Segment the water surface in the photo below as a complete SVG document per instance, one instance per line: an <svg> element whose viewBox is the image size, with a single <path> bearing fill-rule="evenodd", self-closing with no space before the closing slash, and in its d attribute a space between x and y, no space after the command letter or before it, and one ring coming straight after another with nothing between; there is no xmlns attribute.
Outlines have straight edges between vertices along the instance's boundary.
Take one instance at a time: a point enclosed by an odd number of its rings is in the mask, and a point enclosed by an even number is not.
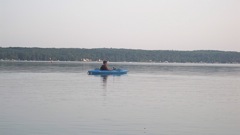
<svg viewBox="0 0 240 135"><path fill-rule="evenodd" d="M87 75L87 70L99 67L102 63L61 62L0 62L0 134L7 135L64 135L68 134L75 135L137 135L141 134L152 135L238 135L240 131L240 65L216 64L170 64L166 63L162 64L150 63L108 63L112 66L127 69L130 71L127 75L117 76L93 76Z"/></svg>

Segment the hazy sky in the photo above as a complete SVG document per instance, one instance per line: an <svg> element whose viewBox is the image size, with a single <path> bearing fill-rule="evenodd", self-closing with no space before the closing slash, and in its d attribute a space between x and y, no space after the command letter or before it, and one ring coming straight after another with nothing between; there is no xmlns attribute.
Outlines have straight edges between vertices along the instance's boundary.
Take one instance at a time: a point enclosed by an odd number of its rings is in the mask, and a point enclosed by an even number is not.
<svg viewBox="0 0 240 135"><path fill-rule="evenodd" d="M31 47L55 47L94 48L103 48L101 47L145 49L151 50L155 49L162 50L221 50L240 51L240 0L0 0L0 47L16 46Z"/></svg>

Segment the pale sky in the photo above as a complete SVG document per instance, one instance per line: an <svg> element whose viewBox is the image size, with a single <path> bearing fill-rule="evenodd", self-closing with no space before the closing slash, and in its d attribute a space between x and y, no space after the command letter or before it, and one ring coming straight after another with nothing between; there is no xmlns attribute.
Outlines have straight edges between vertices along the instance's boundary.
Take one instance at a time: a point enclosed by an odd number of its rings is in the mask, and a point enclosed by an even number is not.
<svg viewBox="0 0 240 135"><path fill-rule="evenodd" d="M16 46L25 47L46 47L69 48L127 48L136 49L159 50L213 50L240 51L240 0L0 0L0 47Z"/></svg>

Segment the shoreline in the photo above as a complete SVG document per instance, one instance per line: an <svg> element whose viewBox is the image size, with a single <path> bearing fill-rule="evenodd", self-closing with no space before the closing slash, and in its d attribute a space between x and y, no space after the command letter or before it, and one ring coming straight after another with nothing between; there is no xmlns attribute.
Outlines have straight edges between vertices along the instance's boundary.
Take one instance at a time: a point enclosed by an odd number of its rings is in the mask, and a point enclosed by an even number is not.
<svg viewBox="0 0 240 135"><path fill-rule="evenodd" d="M240 63L208 63L200 62L196 63L192 62L187 62L183 63L177 62L152 62L154 61L150 62L135 62L119 61L120 62L108 61L111 63L119 63L134 64L190 64L205 65L240 65ZM102 63L102 61L46 61L30 60L0 60L0 62L34 62L38 63L36 62L43 63Z"/></svg>

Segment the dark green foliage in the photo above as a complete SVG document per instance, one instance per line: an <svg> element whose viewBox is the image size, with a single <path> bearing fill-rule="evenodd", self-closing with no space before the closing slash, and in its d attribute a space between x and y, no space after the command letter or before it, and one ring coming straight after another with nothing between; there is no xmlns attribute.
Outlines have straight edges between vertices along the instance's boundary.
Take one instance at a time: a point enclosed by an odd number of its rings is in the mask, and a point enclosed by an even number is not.
<svg viewBox="0 0 240 135"><path fill-rule="evenodd" d="M122 61L133 62L176 62L184 63L189 62L197 63L201 62L208 63L240 63L240 53L238 52L213 51L209 50L189 51L176 51L154 50L144 50L122 49L112 49L108 48L90 49L66 48L27 48L17 47L1 48L0 46L0 59L7 60L23 60L46 61L52 60L67 61L80 61L84 59L89 59L93 61L104 60L114 61L118 62Z"/></svg>

